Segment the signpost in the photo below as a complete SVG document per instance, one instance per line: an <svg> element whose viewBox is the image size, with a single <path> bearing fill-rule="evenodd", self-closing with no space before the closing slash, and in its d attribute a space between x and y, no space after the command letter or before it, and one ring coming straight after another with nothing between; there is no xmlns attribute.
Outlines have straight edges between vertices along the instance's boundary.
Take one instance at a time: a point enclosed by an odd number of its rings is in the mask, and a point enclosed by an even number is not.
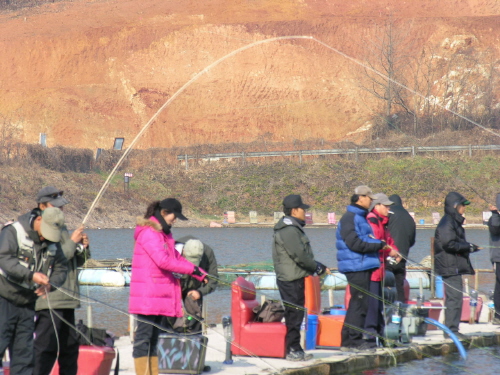
<svg viewBox="0 0 500 375"><path fill-rule="evenodd" d="M127 193L129 192L129 184L130 178L134 177L132 173L124 173L124 192Z"/></svg>

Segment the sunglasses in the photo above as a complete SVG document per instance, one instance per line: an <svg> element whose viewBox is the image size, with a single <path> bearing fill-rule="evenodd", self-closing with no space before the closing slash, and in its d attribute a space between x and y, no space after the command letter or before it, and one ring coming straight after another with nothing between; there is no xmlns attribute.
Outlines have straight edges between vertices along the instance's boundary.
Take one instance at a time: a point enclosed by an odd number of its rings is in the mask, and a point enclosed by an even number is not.
<svg viewBox="0 0 500 375"><path fill-rule="evenodd" d="M52 199L56 199L62 197L64 192L63 191L59 191L59 192L51 194L44 196Z"/></svg>

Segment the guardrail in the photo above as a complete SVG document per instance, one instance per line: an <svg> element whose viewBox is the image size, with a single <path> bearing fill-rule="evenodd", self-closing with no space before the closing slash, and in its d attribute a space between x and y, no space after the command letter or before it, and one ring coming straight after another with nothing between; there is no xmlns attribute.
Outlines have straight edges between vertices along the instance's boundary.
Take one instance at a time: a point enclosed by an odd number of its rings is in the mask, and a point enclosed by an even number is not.
<svg viewBox="0 0 500 375"><path fill-rule="evenodd" d="M299 157L300 163L302 160L302 156L340 155L355 155L357 161L359 154L401 153L407 153L414 157L417 153L436 152L449 152L468 151L470 157L473 151L500 151L500 145L468 145L466 146L413 146L393 148L364 148L342 149L309 150L287 151L259 152L220 153L197 155L178 155L176 159L185 161L187 170L189 159L199 159L207 161L216 161L222 159L244 158L296 156Z"/></svg>

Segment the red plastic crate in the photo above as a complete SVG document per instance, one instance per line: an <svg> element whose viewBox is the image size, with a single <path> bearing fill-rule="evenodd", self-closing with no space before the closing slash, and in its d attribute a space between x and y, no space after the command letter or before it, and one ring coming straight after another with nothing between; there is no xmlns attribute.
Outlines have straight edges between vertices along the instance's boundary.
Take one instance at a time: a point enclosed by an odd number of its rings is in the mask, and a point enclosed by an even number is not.
<svg viewBox="0 0 500 375"><path fill-rule="evenodd" d="M116 354L114 349L109 347L87 346L80 346L79 350L78 365L78 370L77 375L109 375L111 370L112 364ZM59 367L57 361L50 375L59 375Z"/></svg>

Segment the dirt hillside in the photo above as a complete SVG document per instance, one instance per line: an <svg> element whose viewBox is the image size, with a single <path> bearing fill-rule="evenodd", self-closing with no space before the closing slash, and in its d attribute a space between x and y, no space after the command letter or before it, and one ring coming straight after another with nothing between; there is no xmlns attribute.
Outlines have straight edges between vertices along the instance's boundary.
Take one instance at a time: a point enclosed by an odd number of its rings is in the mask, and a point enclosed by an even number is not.
<svg viewBox="0 0 500 375"><path fill-rule="evenodd" d="M360 66L345 56L364 60L366 44L374 43L380 35L380 27L390 17L397 20L398 29L406 31L404 41L417 57L424 46L430 46L444 64L457 54L488 55L494 62L500 57L500 4L497 0L413 1L385 0L184 0L76 0L71 2L58 2L0 13L0 123L23 142L37 143L40 133L46 133L48 146L60 145L85 148L110 148L115 137L125 137L125 146L159 108L193 77L219 59L251 43L281 36L311 36L316 39L285 39L256 45L228 58L202 75L169 105L138 144L138 148L182 146L204 143L251 142L256 140L285 141L312 139L340 140L359 129L369 128L372 115L382 105L359 87ZM445 95L438 73L433 92L436 96Z"/></svg>

